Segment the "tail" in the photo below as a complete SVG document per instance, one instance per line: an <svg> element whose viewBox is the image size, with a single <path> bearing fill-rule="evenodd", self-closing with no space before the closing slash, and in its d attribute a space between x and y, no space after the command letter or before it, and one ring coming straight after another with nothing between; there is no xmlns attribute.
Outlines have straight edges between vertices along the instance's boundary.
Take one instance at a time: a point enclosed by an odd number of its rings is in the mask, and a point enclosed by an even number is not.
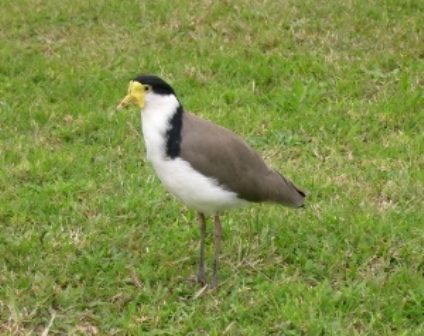
<svg viewBox="0 0 424 336"><path fill-rule="evenodd" d="M276 201L276 202L281 204L285 206L296 208L304 207L305 200L306 196L306 192L291 181L279 173L275 172L281 177L282 182L282 186L280 186Z"/></svg>
<svg viewBox="0 0 424 336"><path fill-rule="evenodd" d="M293 188L295 189L300 196L301 198L301 205L297 206L299 207L303 207L305 206L304 202L305 204L305 199L307 195L305 191L299 187L297 186L293 183L292 184Z"/></svg>

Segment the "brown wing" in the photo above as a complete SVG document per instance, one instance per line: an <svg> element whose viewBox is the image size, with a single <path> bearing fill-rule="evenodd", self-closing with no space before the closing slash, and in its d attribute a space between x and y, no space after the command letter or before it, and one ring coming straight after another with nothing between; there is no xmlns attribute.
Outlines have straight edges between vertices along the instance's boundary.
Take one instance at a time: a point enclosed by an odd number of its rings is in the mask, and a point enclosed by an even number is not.
<svg viewBox="0 0 424 336"><path fill-rule="evenodd" d="M282 175L270 168L256 152L235 134L226 129L191 114L184 112L183 117L182 139L180 156L191 164L194 169L207 176L216 178L219 184L224 186L229 190L236 192L240 198L253 202L271 201L293 207L300 207L304 204L305 193Z"/></svg>

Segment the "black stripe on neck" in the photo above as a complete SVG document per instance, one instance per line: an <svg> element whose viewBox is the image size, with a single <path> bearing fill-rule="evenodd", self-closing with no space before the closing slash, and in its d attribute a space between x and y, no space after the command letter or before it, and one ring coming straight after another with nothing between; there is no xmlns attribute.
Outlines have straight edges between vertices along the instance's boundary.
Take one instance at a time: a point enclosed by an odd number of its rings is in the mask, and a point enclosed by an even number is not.
<svg viewBox="0 0 424 336"><path fill-rule="evenodd" d="M165 134L166 140L166 155L172 159L176 158L180 153L180 147L182 138L181 134L182 128L182 123L183 109L180 104L176 112L169 121L169 127Z"/></svg>

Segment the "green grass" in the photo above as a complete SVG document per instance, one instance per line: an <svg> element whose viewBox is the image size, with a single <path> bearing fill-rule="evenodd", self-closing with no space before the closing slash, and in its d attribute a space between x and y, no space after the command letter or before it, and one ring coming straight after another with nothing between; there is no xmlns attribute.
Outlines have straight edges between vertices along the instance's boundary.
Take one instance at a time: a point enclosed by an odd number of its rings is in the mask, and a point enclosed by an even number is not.
<svg viewBox="0 0 424 336"><path fill-rule="evenodd" d="M423 208L424 170L424 73L423 24L424 4L421 0L297 1L144 1L3 1L0 10L0 335L72 334L99 335L424 335L424 231ZM186 109L235 131L261 152L269 163L309 191L308 206L299 212L274 205L256 205L222 215L224 228L220 276L222 284L217 291L203 293L186 279L196 272L199 234L195 214L165 192L146 159L138 112L113 113L116 103L125 95L129 78L144 72L160 75L172 83ZM207 258L210 277L212 254L211 225L209 221Z"/></svg>

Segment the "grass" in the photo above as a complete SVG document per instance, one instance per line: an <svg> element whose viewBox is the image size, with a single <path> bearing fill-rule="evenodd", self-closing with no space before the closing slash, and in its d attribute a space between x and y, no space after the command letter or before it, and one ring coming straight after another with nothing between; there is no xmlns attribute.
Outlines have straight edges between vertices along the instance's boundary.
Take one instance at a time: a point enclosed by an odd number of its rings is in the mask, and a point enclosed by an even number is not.
<svg viewBox="0 0 424 336"><path fill-rule="evenodd" d="M25 0L18 2L6 1L0 8L0 239L0 335L66 334L111 335L424 335L424 226L422 217L424 178L424 57L422 45L424 4L421 0L297 1L168 1L138 2ZM261 152L269 163L308 190L308 207L300 212L273 205L256 205L225 214L220 275L223 284L217 291L204 293L186 279L196 271L199 234L194 214L164 191L145 156L138 112L113 113L116 103L125 95L128 80L142 72L158 74L172 83L186 109L235 131ZM209 232L207 257L209 276L212 257L212 240Z"/></svg>

